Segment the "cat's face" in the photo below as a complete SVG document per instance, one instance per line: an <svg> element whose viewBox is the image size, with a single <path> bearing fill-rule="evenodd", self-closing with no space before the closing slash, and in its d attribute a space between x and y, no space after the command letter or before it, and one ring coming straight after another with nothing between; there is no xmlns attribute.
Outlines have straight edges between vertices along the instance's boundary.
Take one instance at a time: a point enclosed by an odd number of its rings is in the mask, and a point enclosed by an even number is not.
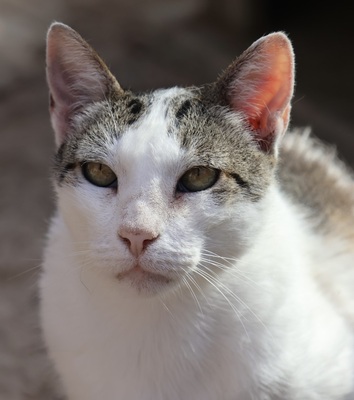
<svg viewBox="0 0 354 400"><path fill-rule="evenodd" d="M176 283L180 284L187 275L204 268L218 270L213 264L219 262L215 255L234 258L240 256L254 236L254 231L261 221L261 199L270 181L272 166L271 159L262 154L246 132L240 117L229 115L225 110L203 106L195 92L182 89L171 89L134 99L141 109L138 116L131 108L130 96L114 103L106 101L91 108L89 119L85 116L77 119L74 133L62 147L57 158L57 170L59 205L76 247L86 261L109 274L120 284L131 285L140 291L155 291ZM135 122L126 123L133 116Z"/></svg>
<svg viewBox="0 0 354 400"><path fill-rule="evenodd" d="M264 117L259 110L248 118L241 106L239 110L225 98L225 82L199 89L169 89L138 96L122 90L99 59L78 35L62 25L55 25L50 33L48 43L48 79L52 97L51 110L58 146L55 169L55 178L60 212L64 219L77 256L85 267L99 269L102 274L139 293L154 294L180 285L213 283L213 277L228 267L228 258L238 259L253 241L263 218L263 201L273 177L277 138L286 127L289 109L288 104L291 94L285 96L287 101L271 113L269 82L266 87L267 113ZM276 98L284 97L284 87L277 90ZM84 63L74 59L81 51ZM252 81L257 81L254 70L250 69ZM227 71L225 79L237 79ZM263 104L257 91L257 104ZM277 37L283 47L285 39ZM244 108L253 106L250 100ZM255 137L254 128L260 131Z"/></svg>

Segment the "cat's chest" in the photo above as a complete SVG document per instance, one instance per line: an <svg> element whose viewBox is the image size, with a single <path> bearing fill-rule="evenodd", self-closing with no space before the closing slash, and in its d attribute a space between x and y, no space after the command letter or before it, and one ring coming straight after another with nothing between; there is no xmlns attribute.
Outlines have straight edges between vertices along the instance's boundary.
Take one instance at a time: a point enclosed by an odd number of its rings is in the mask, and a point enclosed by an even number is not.
<svg viewBox="0 0 354 400"><path fill-rule="evenodd" d="M253 333L239 322L234 307L214 290L205 288L198 300L190 293L177 291L175 295L144 298L124 292L123 287L108 274L97 268L82 269L71 263L62 264L62 254L67 254L69 245L63 240L54 240L48 250L45 272L41 279L43 325L48 346L71 399L80 400L113 400L117 399L142 400L180 400L185 399L202 400L233 400L248 387L252 387L249 382L254 366L262 362L254 349L256 344L245 346L250 350L244 351L243 338ZM252 351L252 358L246 355Z"/></svg>
<svg viewBox="0 0 354 400"><path fill-rule="evenodd" d="M91 308L90 318L82 317L80 325L63 338L62 344L71 348L68 355L63 354L62 361L67 367L71 365L73 370L66 373L76 376L77 382L73 385L74 391L70 397L77 399L93 400L99 398L105 399L158 400L177 400L188 398L210 400L218 398L228 400L230 394L236 394L239 389L237 382L237 357L229 350L227 355L223 353L218 331L213 328L207 316L198 316L199 321L189 321L185 316L164 308L157 310L138 310L134 307L125 313L117 307L115 318L110 312L103 314Z"/></svg>

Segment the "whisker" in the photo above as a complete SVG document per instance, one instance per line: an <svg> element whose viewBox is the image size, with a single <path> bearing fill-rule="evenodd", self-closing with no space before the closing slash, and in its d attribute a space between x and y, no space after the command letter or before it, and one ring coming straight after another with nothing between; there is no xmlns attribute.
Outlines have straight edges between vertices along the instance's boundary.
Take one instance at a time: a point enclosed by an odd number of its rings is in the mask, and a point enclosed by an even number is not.
<svg viewBox="0 0 354 400"><path fill-rule="evenodd" d="M21 272L7 278L6 280L8 281L12 281L21 277L29 273L37 270L37 271L41 269L42 265L43 264L40 264L25 270Z"/></svg>
<svg viewBox="0 0 354 400"><path fill-rule="evenodd" d="M257 282L253 280L242 272L235 266L231 264L230 263L230 267L228 267L223 264L213 260L211 260L207 258L202 257L201 260L202 262L206 262L211 265L216 267L224 271L227 271L227 273L235 277L240 278L240 277L244 279L244 282L252 287L252 285L256 286L257 287L262 288L262 285Z"/></svg>
<svg viewBox="0 0 354 400"><path fill-rule="evenodd" d="M192 295L192 296L198 307L202 315L203 314L204 316L204 313L202 309L201 305L194 291L193 290L192 286L189 284L188 279L188 275L186 275L183 277L183 281L184 283L187 287Z"/></svg>
<svg viewBox="0 0 354 400"><path fill-rule="evenodd" d="M222 259L226 261L235 262L239 261L239 259L238 258L234 258L221 256L218 254L207 249L203 249L201 252L202 254L207 255L213 257Z"/></svg>
<svg viewBox="0 0 354 400"><path fill-rule="evenodd" d="M159 301L160 301L164 308L175 322L177 322L174 315L173 314L169 308L163 300L162 296L159 293L158 297Z"/></svg>
<svg viewBox="0 0 354 400"><path fill-rule="evenodd" d="M211 278L211 276L204 271L198 270L194 271L202 277L219 292L229 305L236 315L238 319L242 325L245 332L249 340L250 340L250 338L246 328L242 320L241 316L242 316L238 309L235 306L228 298L218 286L217 283L220 283Z"/></svg>
<svg viewBox="0 0 354 400"><path fill-rule="evenodd" d="M208 269L207 270L213 274L213 275L208 274L210 278L220 285L232 298L240 304L253 315L262 326L268 331L269 331L265 324L264 323L259 317L248 305L227 286L219 280L212 270L205 266L204 267ZM207 273L206 271L203 272Z"/></svg>
<svg viewBox="0 0 354 400"><path fill-rule="evenodd" d="M211 309L211 305L209 300L198 283L194 278L192 275L192 272L187 271L186 276L192 283L197 289L203 297L206 302Z"/></svg>

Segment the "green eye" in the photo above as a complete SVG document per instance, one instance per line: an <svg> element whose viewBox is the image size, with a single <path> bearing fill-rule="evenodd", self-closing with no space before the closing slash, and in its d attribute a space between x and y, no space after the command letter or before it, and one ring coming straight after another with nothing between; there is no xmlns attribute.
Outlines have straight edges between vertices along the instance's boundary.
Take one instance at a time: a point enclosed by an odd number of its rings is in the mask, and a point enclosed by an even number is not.
<svg viewBox="0 0 354 400"><path fill-rule="evenodd" d="M84 177L91 183L96 186L103 187L116 187L117 183L117 178L115 174L109 167L104 164L93 162L87 162L82 165L82 169Z"/></svg>
<svg viewBox="0 0 354 400"><path fill-rule="evenodd" d="M182 192L193 192L205 190L209 188L215 184L218 179L219 175L219 171L215 169L206 167L194 167L189 170L182 176L178 182L177 187L177 191Z"/></svg>

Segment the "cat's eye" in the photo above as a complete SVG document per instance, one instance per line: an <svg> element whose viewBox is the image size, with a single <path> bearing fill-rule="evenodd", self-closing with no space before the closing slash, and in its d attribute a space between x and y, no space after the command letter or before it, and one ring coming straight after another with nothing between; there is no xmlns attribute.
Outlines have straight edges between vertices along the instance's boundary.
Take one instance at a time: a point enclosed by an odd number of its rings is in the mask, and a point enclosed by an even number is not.
<svg viewBox="0 0 354 400"><path fill-rule="evenodd" d="M106 165L101 163L93 162L87 162L82 165L82 169L84 177L91 183L96 186L103 187L116 187L117 182L117 178L114 172Z"/></svg>
<svg viewBox="0 0 354 400"><path fill-rule="evenodd" d="M183 176L179 180L177 186L177 191L182 192L195 192L205 190L209 188L215 184L218 179L219 175L219 171L215 169L201 166L197 167L194 167L185 172Z"/></svg>

